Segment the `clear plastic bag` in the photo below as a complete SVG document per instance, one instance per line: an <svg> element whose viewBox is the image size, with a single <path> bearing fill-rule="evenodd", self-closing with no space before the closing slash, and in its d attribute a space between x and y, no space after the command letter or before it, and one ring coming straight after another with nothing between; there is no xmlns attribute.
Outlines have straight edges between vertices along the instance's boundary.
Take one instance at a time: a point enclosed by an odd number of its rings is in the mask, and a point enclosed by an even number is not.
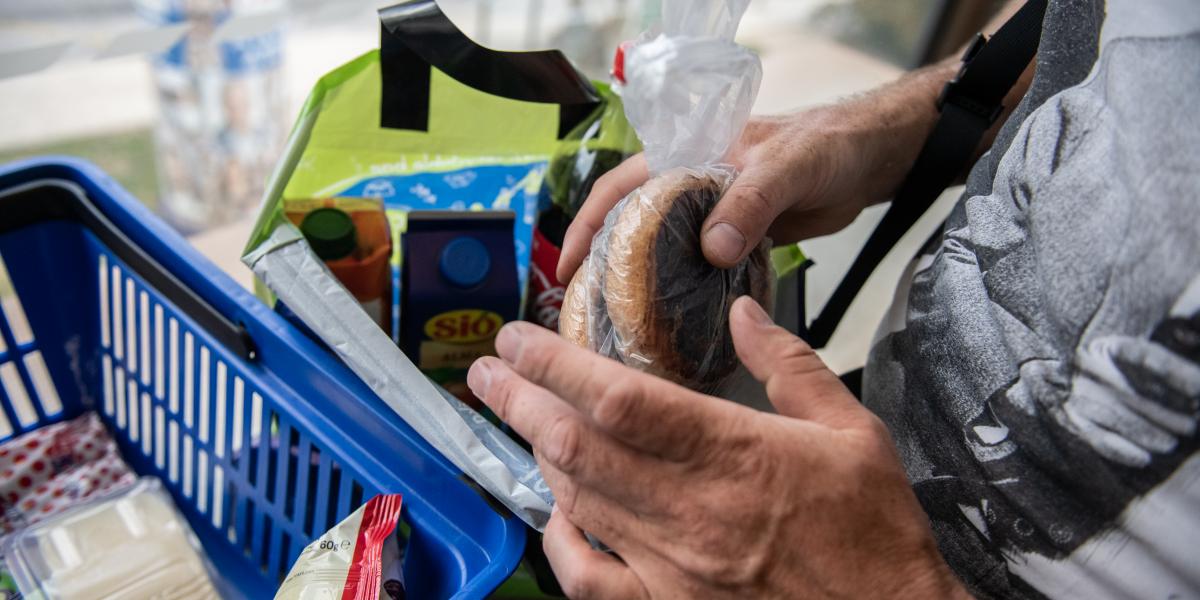
<svg viewBox="0 0 1200 600"><path fill-rule="evenodd" d="M774 290L768 243L764 241L733 269L719 269L708 263L701 250L700 235L703 222L737 175L733 167L720 163L746 124L761 77L761 66L755 54L731 41L749 0L663 1L663 34L639 41L626 51L624 97L627 116L643 144L651 179L617 204L606 217L604 226L593 240L589 256L569 285L560 318L560 333L573 342L640 369L702 391L716 392L739 367L728 328L728 308L737 297L748 294L769 310Z"/></svg>

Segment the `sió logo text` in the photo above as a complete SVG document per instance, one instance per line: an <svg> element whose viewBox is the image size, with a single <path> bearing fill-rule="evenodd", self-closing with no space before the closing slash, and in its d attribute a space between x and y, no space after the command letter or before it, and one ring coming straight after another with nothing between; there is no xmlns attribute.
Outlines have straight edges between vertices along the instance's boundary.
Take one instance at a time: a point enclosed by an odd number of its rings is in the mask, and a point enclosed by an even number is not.
<svg viewBox="0 0 1200 600"><path fill-rule="evenodd" d="M480 341L490 339L496 335L503 323L502 317L498 314L490 311L474 309L464 309L442 313L427 321L424 330L427 337L437 341L464 343Z"/></svg>

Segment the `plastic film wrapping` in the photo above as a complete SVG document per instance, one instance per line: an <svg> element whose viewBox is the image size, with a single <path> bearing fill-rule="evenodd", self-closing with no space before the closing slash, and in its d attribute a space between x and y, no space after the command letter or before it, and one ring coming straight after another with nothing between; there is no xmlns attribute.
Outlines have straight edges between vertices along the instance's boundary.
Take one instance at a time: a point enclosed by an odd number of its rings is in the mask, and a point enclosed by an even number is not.
<svg viewBox="0 0 1200 600"><path fill-rule="evenodd" d="M569 216L573 218L589 194L596 180L640 149L640 144L625 117L621 98L607 85L597 84L597 89L604 101L596 110L566 135L558 144L550 160L544 185L549 192L551 202L559 207Z"/></svg>
<svg viewBox="0 0 1200 600"><path fill-rule="evenodd" d="M626 54L624 94L626 113L643 144L651 179L623 199L608 213L587 258L569 285L560 317L560 334L574 343L645 371L707 393L718 393L739 367L728 326L729 307L737 297L747 294L771 311L774 277L769 258L769 241L764 241L731 269L720 269L710 264L702 253L700 235L705 220L737 176L734 168L720 163L744 127L757 92L762 68L755 54L731 41L748 0L663 0L663 34L639 42Z"/></svg>
<svg viewBox="0 0 1200 600"><path fill-rule="evenodd" d="M770 310L773 293L773 275L769 261L767 242L763 242L748 258L729 270L712 267L701 251L699 236L702 223L732 180L732 171L718 167L700 169L676 168L653 179L621 201L606 217L605 225L593 241L590 255L569 286L560 321L560 333L572 342L635 367L700 391L716 393L737 369L738 362L726 320L733 300L747 294Z"/></svg>

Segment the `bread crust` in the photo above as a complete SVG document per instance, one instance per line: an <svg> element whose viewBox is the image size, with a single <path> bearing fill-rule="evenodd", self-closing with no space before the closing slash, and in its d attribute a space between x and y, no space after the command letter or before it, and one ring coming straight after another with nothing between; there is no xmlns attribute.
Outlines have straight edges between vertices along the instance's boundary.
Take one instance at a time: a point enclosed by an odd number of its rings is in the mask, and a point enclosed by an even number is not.
<svg viewBox="0 0 1200 600"><path fill-rule="evenodd" d="M698 194L707 203L706 212L716 203L721 191L721 183L712 177L683 169L669 171L645 184L626 205L614 225L609 237L607 266L604 276L604 295L618 350L626 363L635 364L646 371L686 384L696 369L689 367L689 355L707 354L707 348L681 348L677 342L677 319L672 318L672 299L663 294L664 280L671 280L675 274L668 272L674 265L659 264L670 261L657 250L666 228L677 228L677 233L687 236L687 228L699 228L702 223L688 223L671 210L685 194ZM686 287L701 282L681 282ZM693 322L692 326L705 327Z"/></svg>
<svg viewBox="0 0 1200 600"><path fill-rule="evenodd" d="M587 322L588 305L587 298L588 292L585 274L590 267L589 260L585 259L583 263L575 273L566 289L559 316L559 334L578 347L588 348Z"/></svg>
<svg viewBox="0 0 1200 600"><path fill-rule="evenodd" d="M718 269L707 262L700 248L700 229L728 183L722 173L675 169L650 180L621 203L609 214L610 225L596 238L590 259L577 271L567 289L560 318L560 334L573 343L602 353L639 369L703 391L713 391L739 364L727 325L729 305L740 295L749 294L770 311L773 289L768 242L761 243L743 263L729 270Z"/></svg>

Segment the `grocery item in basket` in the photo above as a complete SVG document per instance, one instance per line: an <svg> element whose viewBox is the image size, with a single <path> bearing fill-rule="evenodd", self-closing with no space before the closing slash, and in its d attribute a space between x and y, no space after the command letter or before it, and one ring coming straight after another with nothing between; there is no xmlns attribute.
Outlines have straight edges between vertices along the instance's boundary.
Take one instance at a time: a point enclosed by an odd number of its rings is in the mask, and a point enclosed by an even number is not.
<svg viewBox="0 0 1200 600"><path fill-rule="evenodd" d="M640 369L705 392L718 392L739 366L728 327L728 309L739 295L749 295L770 311L773 298L773 282L768 241L756 246L743 261L729 269L714 268L703 256L700 239L704 221L736 177L736 170L720 162L744 127L757 92L762 67L755 55L731 41L749 0L663 0L662 34L624 47L613 73L623 76L625 111L643 144L651 179L616 205L606 217L603 229L593 239L590 254L566 292L559 330L569 340Z"/></svg>
<svg viewBox="0 0 1200 600"><path fill-rule="evenodd" d="M387 494L374 497L304 549L276 593L276 600L340 599L353 600L399 600L405 598L402 568L406 541L400 526L402 498L400 494Z"/></svg>
<svg viewBox="0 0 1200 600"><path fill-rule="evenodd" d="M564 236L571 220L558 205L553 205L539 215L537 227L534 231L531 249L531 266L529 286L526 292L524 318L553 330L558 330L558 321L566 286L557 279L556 270L559 260Z"/></svg>
<svg viewBox="0 0 1200 600"><path fill-rule="evenodd" d="M392 253L392 244L389 223L381 200L368 198L327 198L319 200L287 200L284 205L287 218L297 225L314 253L324 262L334 276L353 295L370 317L386 331L390 331L392 306L390 260Z"/></svg>
<svg viewBox="0 0 1200 600"><path fill-rule="evenodd" d="M146 477L138 480L134 485L85 503L12 535L4 544L6 559L21 592L27 597L80 600L109 598L136 599L218 599L198 543L186 521L179 515L157 478Z"/></svg>
<svg viewBox="0 0 1200 600"><path fill-rule="evenodd" d="M465 213L449 211L419 211L409 213L403 240L401 347L412 361L433 380L476 408L481 407L466 385L466 371L477 358L495 354L494 339L502 325L517 318L520 296L512 237L514 213L506 211L482 211Z"/></svg>
<svg viewBox="0 0 1200 600"><path fill-rule="evenodd" d="M132 484L137 478L123 460L115 443L96 414L89 412L74 419L45 426L19 436L0 445L0 536L41 521L77 504L82 500Z"/></svg>

